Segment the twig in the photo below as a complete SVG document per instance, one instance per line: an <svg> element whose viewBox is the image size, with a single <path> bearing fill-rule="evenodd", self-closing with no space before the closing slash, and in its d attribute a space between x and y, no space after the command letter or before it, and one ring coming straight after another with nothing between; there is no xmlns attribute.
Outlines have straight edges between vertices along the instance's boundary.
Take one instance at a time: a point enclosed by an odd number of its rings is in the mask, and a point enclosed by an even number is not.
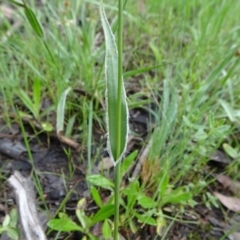
<svg viewBox="0 0 240 240"><path fill-rule="evenodd" d="M58 139L63 143L73 148L78 152L82 149L81 148L80 144L73 140L69 138L64 136L65 135L57 134Z"/></svg>
<svg viewBox="0 0 240 240"><path fill-rule="evenodd" d="M81 149L81 145L75 141L61 134L56 134L53 132L51 132L49 133L50 137L57 139L64 144L65 144L76 150L78 153ZM32 125L38 129L39 130L44 131L44 130L39 122L35 120L31 117L22 117L21 120L25 123L29 124L30 126ZM17 116L13 113L9 113L9 115L11 118L15 118Z"/></svg>
<svg viewBox="0 0 240 240"><path fill-rule="evenodd" d="M45 240L47 239L44 232L41 224L39 220L36 206L34 188L33 189L33 184L29 178L24 178L19 172L15 171L13 175L8 179L9 184L13 187L16 196L17 204L22 230L22 234L25 238L27 240Z"/></svg>

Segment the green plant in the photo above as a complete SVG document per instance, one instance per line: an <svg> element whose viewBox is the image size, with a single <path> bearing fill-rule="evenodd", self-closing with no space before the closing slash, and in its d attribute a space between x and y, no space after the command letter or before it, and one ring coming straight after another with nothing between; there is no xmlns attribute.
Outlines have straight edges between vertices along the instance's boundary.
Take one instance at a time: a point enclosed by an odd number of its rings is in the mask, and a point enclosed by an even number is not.
<svg viewBox="0 0 240 240"><path fill-rule="evenodd" d="M122 158L125 152L127 142L128 132L128 110L126 100L126 96L125 89L123 83L122 56L122 45L123 17L123 0L118 0L118 28L117 49L115 43L114 36L112 32L104 11L102 7L100 7L100 11L103 29L104 30L106 47L105 66L106 88L107 117L108 148L111 159L114 163L114 190L114 205L115 209L114 218L114 239L118 240L119 209L119 205L120 175L120 171Z"/></svg>
<svg viewBox="0 0 240 240"><path fill-rule="evenodd" d="M192 198L191 194L186 191L184 187L173 190L169 188L165 189L170 193L166 193L163 198L159 193L155 198L151 198L146 195L143 188L141 188L139 182L136 180L125 188L120 190L120 204L122 209L119 223L122 228L127 227L131 229L132 233L136 233L140 225L151 225L157 227L157 233L160 235L165 224L167 216L163 215L162 209L165 205L170 204L186 205ZM77 224L69 217L62 213L58 215L59 219L53 219L49 221L48 226L52 229L65 232L74 231L79 231L83 233L91 239L95 239L97 238L90 233L90 228L98 222L103 222L102 233L105 239L110 239L113 235L113 223L110 217L114 216L113 190L114 184L100 175L93 175L87 179L91 184L97 186L101 185L101 187L110 190L111 194L108 202L103 204L98 189L92 186L91 191L92 197L99 209L96 213L89 216L85 214L86 199L80 199L76 208L76 212L80 225Z"/></svg>
<svg viewBox="0 0 240 240"><path fill-rule="evenodd" d="M91 193L92 197L99 209L96 213L89 216L85 215L85 207L86 199L81 199L78 203L76 210L76 214L79 220L80 226L74 222L70 217L62 217L66 214L58 214L58 218L53 219L48 222L48 226L52 229L58 231L64 231L68 232L73 230L73 227L75 231L79 231L87 235L91 239L97 239L90 232L90 228L95 224L102 221L104 222L102 230L104 236L107 240L107 236L113 235L113 228L113 224L109 218L114 215L114 201L113 197L114 193L114 183L108 179L100 175L90 175L86 178L91 186ZM121 166L120 173L120 179L124 176L135 159L137 154L136 150L126 158ZM102 200L100 196L99 192L96 187L100 187L111 192L110 197L107 203L103 204Z"/></svg>
<svg viewBox="0 0 240 240"><path fill-rule="evenodd" d="M213 206L217 208L219 208L219 203L217 197L213 195L209 192L205 192L207 193L203 194L202 198L203 202L207 208L209 208L211 211L212 207Z"/></svg>
<svg viewBox="0 0 240 240"><path fill-rule="evenodd" d="M17 216L17 211L16 209L12 209L9 214L6 215L2 223L2 225L0 225L0 236L3 232L7 232L6 233L10 238L14 240L18 240L19 238L19 232L17 226L18 217Z"/></svg>
<svg viewBox="0 0 240 240"><path fill-rule="evenodd" d="M119 225L123 228L127 226L131 229L132 233L137 232L139 225L151 225L157 227L157 233L160 235L165 224L167 216L163 215L162 208L168 204L176 204L184 206L192 200L192 196L185 186L174 189L169 185L169 175L165 172L156 192L152 197L146 195L145 188L141 186L137 179L119 190L119 199L121 210ZM86 235L91 239L97 238L90 233L90 228L98 222L103 222L102 229L102 233L105 239L109 239L113 236L114 230L113 223L110 218L114 215L114 186L115 188L114 182L100 175L91 175L86 178L91 185L91 194L92 198L99 209L96 213L88 216L85 213L86 198L80 199L76 208L76 212L80 225L76 224L72 219L68 217L63 219L62 214L60 214L58 219L53 219L49 221L48 226L53 229L59 231L69 231L73 230L80 231ZM129 167L135 159L137 152L132 152L122 163L120 171L120 179L124 176L128 170ZM107 202L103 203L99 191L103 189L111 192Z"/></svg>

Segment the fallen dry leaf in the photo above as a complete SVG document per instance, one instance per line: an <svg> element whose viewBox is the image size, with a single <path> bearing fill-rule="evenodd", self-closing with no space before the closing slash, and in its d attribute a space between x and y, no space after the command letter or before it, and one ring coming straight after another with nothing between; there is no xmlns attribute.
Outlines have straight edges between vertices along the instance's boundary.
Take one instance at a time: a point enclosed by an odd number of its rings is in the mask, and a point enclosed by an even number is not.
<svg viewBox="0 0 240 240"><path fill-rule="evenodd" d="M224 188L227 188L232 192L236 194L238 194L240 191L240 182L238 181L233 181L230 177L223 175L220 174L216 176L216 179L222 184Z"/></svg>
<svg viewBox="0 0 240 240"><path fill-rule="evenodd" d="M229 239L234 240L240 240L240 232L235 232L231 234L228 236Z"/></svg>
<svg viewBox="0 0 240 240"><path fill-rule="evenodd" d="M238 198L225 196L217 192L214 192L214 194L223 205L230 210L236 212L240 211L240 199Z"/></svg>
<svg viewBox="0 0 240 240"><path fill-rule="evenodd" d="M97 223L93 226L92 231L91 233L95 236L99 236L98 237L101 235L102 231L102 223L99 222Z"/></svg>
<svg viewBox="0 0 240 240"><path fill-rule="evenodd" d="M226 164L230 163L229 162L229 160L225 153L219 150L217 150L210 158L210 160L221 163Z"/></svg>
<svg viewBox="0 0 240 240"><path fill-rule="evenodd" d="M114 165L114 164L110 157L106 157L102 159L103 160L99 162L98 166L98 170L100 171L109 169L115 166Z"/></svg>

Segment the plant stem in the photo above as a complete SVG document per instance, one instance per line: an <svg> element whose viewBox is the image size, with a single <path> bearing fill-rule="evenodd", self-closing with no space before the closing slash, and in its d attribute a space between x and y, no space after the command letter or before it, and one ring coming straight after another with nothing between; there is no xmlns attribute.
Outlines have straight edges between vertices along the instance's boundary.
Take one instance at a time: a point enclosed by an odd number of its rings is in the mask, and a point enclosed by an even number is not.
<svg viewBox="0 0 240 240"><path fill-rule="evenodd" d="M92 101L91 99L89 108L88 123L88 141L87 145L88 149L88 156L87 154L88 162L88 173L90 176L92 169L92 165L91 156L92 150L91 152L92 140L92 129L93 113L93 99Z"/></svg>
<svg viewBox="0 0 240 240"><path fill-rule="evenodd" d="M122 100L121 102L122 96L122 90L123 86L122 79L122 40L123 17L122 15L123 7L123 1L121 0L119 0L119 4L118 9L119 9L118 14L118 21L119 25L118 26L118 96L117 117L118 115L117 122L117 141L119 144L117 145L116 156L114 156L116 162L119 158L121 153L121 137L122 131L121 124L121 120L120 116L122 115Z"/></svg>
<svg viewBox="0 0 240 240"><path fill-rule="evenodd" d="M115 198L114 205L115 209L114 220L114 240L118 240L118 236L119 218L119 198L120 180L120 170L121 162L119 161L115 167L114 172L114 179L115 189L114 194Z"/></svg>
<svg viewBox="0 0 240 240"><path fill-rule="evenodd" d="M120 179L120 174L121 160L119 160L119 159L121 152L121 122L122 106L121 107L122 101L121 102L122 96L122 90L123 86L122 79L122 41L123 19L123 0L118 0L118 35L117 40L118 38L117 46L118 44L118 106L117 113L119 117L117 119L117 143L118 141L117 149L117 153L115 157L115 161L118 161L115 167L114 177L115 187L115 200L114 204L115 204L114 226L114 240L118 240L119 217L119 201Z"/></svg>

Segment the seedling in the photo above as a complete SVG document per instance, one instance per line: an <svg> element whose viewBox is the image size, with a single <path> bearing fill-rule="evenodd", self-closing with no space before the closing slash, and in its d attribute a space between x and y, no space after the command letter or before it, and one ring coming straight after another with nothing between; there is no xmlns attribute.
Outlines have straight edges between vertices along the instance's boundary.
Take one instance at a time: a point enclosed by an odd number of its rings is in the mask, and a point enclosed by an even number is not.
<svg viewBox="0 0 240 240"><path fill-rule="evenodd" d="M9 214L6 215L3 221L2 225L0 225L0 236L3 232L7 232L6 233L10 238L14 240L18 240L19 238L19 232L17 226L17 219L18 219L17 215L17 211L16 209L12 209Z"/></svg>

